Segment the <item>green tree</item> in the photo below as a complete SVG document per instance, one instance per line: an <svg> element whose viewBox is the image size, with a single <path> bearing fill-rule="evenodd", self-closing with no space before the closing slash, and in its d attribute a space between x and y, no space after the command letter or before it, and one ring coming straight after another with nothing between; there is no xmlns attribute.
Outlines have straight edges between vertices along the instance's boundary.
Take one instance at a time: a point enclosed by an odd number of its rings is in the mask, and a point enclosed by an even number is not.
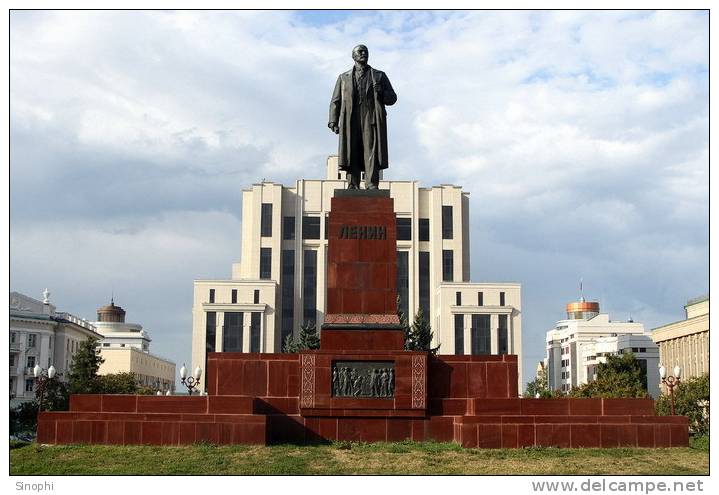
<svg viewBox="0 0 719 495"><path fill-rule="evenodd" d="M621 398L641 398L648 397L646 371L631 352L619 355L608 355L605 363L597 364L597 378L593 381L574 388L570 392L570 397Z"/></svg>
<svg viewBox="0 0 719 495"><path fill-rule="evenodd" d="M101 392L107 394L138 394L138 384L134 373L130 372L121 372L112 374L102 375L98 377Z"/></svg>
<svg viewBox="0 0 719 495"><path fill-rule="evenodd" d="M100 355L97 346L97 339L90 338L81 342L77 351L74 355L73 360L68 374L69 392L72 394L94 394L102 392L102 385L97 373L104 360Z"/></svg>
<svg viewBox="0 0 719 495"><path fill-rule="evenodd" d="M432 349L431 345L433 338L433 334L429 321L425 318L424 313L420 307L416 315L414 322L408 330L404 348L405 350L420 351L427 351L432 354L436 354L441 346Z"/></svg>
<svg viewBox="0 0 719 495"><path fill-rule="evenodd" d="M287 353L296 353L303 350L319 349L320 345L320 339L314 322L304 322L300 329L300 334L296 340L292 335L288 335L285 339L283 347L283 351Z"/></svg>
<svg viewBox="0 0 719 495"><path fill-rule="evenodd" d="M557 390L553 391L548 387L547 370L543 365L533 381L527 383L525 392L523 396L529 398L534 398L538 396L541 398L547 398L560 397L564 394Z"/></svg>
<svg viewBox="0 0 719 495"><path fill-rule="evenodd" d="M706 373L698 377L695 377L683 380L674 388L675 408L676 415L683 415L688 417L691 431L695 433L700 434L709 434L709 375ZM658 415L671 415L671 397L667 394L663 394L656 402L655 407Z"/></svg>

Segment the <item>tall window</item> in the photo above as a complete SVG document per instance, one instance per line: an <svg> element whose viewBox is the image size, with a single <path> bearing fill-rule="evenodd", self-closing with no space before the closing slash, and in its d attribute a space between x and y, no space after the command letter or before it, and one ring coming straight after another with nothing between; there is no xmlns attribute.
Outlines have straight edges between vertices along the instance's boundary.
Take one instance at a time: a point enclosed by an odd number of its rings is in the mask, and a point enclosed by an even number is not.
<svg viewBox="0 0 719 495"><path fill-rule="evenodd" d="M428 218L419 218L419 241L430 241L430 222Z"/></svg>
<svg viewBox="0 0 719 495"><path fill-rule="evenodd" d="M476 314L472 316L471 339L471 351L472 355L491 354L490 315Z"/></svg>
<svg viewBox="0 0 719 495"><path fill-rule="evenodd" d="M293 333L294 322L293 318L294 314L294 280L295 254L295 250L282 250L281 286L282 296L281 323L281 342L284 343L286 336Z"/></svg>
<svg viewBox="0 0 719 495"><path fill-rule="evenodd" d="M454 264L453 261L453 250L442 250L442 263L443 281L453 281Z"/></svg>
<svg viewBox="0 0 719 495"><path fill-rule="evenodd" d="M27 367L30 368L34 368L34 367L36 364L36 360L35 356L27 356Z"/></svg>
<svg viewBox="0 0 719 495"><path fill-rule="evenodd" d="M455 348L455 354L460 355L464 354L464 315L460 314L454 314L454 326Z"/></svg>
<svg viewBox="0 0 719 495"><path fill-rule="evenodd" d="M295 240L295 216L284 216L283 219L283 240Z"/></svg>
<svg viewBox="0 0 719 495"><path fill-rule="evenodd" d="M261 330L261 319L262 313L258 312L251 312L250 337L250 352L255 353L260 352Z"/></svg>
<svg viewBox="0 0 719 495"><path fill-rule="evenodd" d="M316 306L317 284L317 251L313 250L304 250L303 287L303 318L305 323L316 322Z"/></svg>
<svg viewBox="0 0 719 495"><path fill-rule="evenodd" d="M216 312L206 312L206 353L215 352L216 344L215 346L216 334Z"/></svg>
<svg viewBox="0 0 719 495"><path fill-rule="evenodd" d="M231 294L231 303L236 304L237 302L238 290L236 289L232 289Z"/></svg>
<svg viewBox="0 0 719 495"><path fill-rule="evenodd" d="M505 292L500 292L499 295L499 305L501 306L505 306Z"/></svg>
<svg viewBox="0 0 719 495"><path fill-rule="evenodd" d="M483 306L483 292L479 291L481 292L478 292L478 306Z"/></svg>
<svg viewBox="0 0 719 495"><path fill-rule="evenodd" d="M461 306L462 302L462 295L460 291L457 291L456 294L456 304L457 306Z"/></svg>
<svg viewBox="0 0 719 495"><path fill-rule="evenodd" d="M419 254L419 305L428 321L430 318L430 252L420 251Z"/></svg>
<svg viewBox="0 0 719 495"><path fill-rule="evenodd" d="M453 239L453 210L452 206L442 206L442 239Z"/></svg>
<svg viewBox="0 0 719 495"><path fill-rule="evenodd" d="M258 304L260 301L260 293L259 289L255 289L253 292L253 304Z"/></svg>
<svg viewBox="0 0 719 495"><path fill-rule="evenodd" d="M28 347L36 347L37 343L37 334L28 334L28 339L27 343Z"/></svg>
<svg viewBox="0 0 719 495"><path fill-rule="evenodd" d="M242 352L243 334L243 312L225 312L224 315L223 342L223 352Z"/></svg>
<svg viewBox="0 0 719 495"><path fill-rule="evenodd" d="M260 248L260 279L271 279L271 256L272 248Z"/></svg>
<svg viewBox="0 0 719 495"><path fill-rule="evenodd" d="M397 291L400 301L400 310L408 319L409 317L409 251L397 251Z"/></svg>
<svg viewBox="0 0 719 495"><path fill-rule="evenodd" d="M272 203L262 203L261 208L261 237L272 237Z"/></svg>
<svg viewBox="0 0 719 495"><path fill-rule="evenodd" d="M303 216L302 225L302 239L320 239L320 218L318 217Z"/></svg>
<svg viewBox="0 0 719 495"><path fill-rule="evenodd" d="M34 379L26 379L25 384L25 392L32 392L34 388Z"/></svg>
<svg viewBox="0 0 719 495"><path fill-rule="evenodd" d="M214 303L215 301L215 289L210 289L209 292L209 303Z"/></svg>
<svg viewBox="0 0 719 495"><path fill-rule="evenodd" d="M498 354L508 354L508 315L498 315Z"/></svg>
<svg viewBox="0 0 719 495"><path fill-rule="evenodd" d="M411 218L397 218L397 240L412 240L412 231Z"/></svg>

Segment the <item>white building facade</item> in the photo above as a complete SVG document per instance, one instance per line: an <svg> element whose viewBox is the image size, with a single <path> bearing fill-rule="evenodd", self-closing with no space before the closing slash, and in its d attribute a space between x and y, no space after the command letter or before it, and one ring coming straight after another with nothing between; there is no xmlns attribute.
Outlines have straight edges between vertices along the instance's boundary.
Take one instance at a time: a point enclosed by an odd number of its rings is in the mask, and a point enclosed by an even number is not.
<svg viewBox="0 0 719 495"><path fill-rule="evenodd" d="M612 321L606 313L600 313L598 302L588 302L583 299L567 305L567 319L558 321L553 329L549 330L546 335L547 352L546 367L548 386L551 390L558 390L567 393L574 387L593 381L596 377L596 370L599 363L606 362L607 355L615 355L632 352L639 362L647 378L647 391L655 398L659 393L659 380L658 376L659 350L649 334L645 333L643 324L631 321Z"/></svg>
<svg viewBox="0 0 719 495"><path fill-rule="evenodd" d="M150 345L151 339L147 331L143 330L142 325L125 322L125 311L112 300L110 304L97 310L97 321L93 323L98 333L102 336L102 340L98 344L101 356L104 360L97 372L101 375L128 372L134 373L136 379L139 384L162 391L175 391L175 374L176 364L172 361L150 353Z"/></svg>
<svg viewBox="0 0 719 495"><path fill-rule="evenodd" d="M17 292L10 292L10 407L35 398L35 380L33 370L36 364L47 370L51 365L56 368L59 379L66 380L73 358L81 343L89 338L102 338L91 323L68 313L56 311L56 307L49 302L49 292L45 289L43 302Z"/></svg>
<svg viewBox="0 0 719 495"><path fill-rule="evenodd" d="M348 187L343 172L339 172L336 155L327 160L327 178L323 180L299 179L292 188L269 182L253 185L242 194L242 237L241 262L233 264L231 278L220 280L195 280L194 285L193 316L193 366L205 367L207 352L280 352L286 335L296 334L303 323L312 321L320 328L325 314L328 215L334 191ZM521 287L518 283L470 283L469 195L457 186L446 184L423 189L417 181L381 181L379 187L390 191L397 217L397 284L402 310L411 322L420 307L431 323L434 334L433 346L440 345L440 354L519 354L521 382Z"/></svg>

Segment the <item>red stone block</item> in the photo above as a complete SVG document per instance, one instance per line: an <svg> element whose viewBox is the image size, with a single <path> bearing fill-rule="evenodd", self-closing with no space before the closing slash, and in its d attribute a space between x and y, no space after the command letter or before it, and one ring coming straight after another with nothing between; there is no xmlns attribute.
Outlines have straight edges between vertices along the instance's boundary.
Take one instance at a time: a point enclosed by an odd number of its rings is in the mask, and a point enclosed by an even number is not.
<svg viewBox="0 0 719 495"><path fill-rule="evenodd" d="M521 399L521 413L525 415L569 415L569 399L553 399Z"/></svg>
<svg viewBox="0 0 719 495"><path fill-rule="evenodd" d="M121 421L108 421L106 427L106 439L105 443L115 445L123 445L124 429L124 423Z"/></svg>
<svg viewBox="0 0 719 495"><path fill-rule="evenodd" d="M631 416L624 416L629 420L626 422L637 423L654 423L669 424L688 425L688 418L685 416L667 416L645 415L640 415L636 416L635 415Z"/></svg>
<svg viewBox="0 0 719 495"><path fill-rule="evenodd" d="M501 424L506 416L494 415L496 416L486 415L482 415L478 416L464 416L455 418L455 423L465 424Z"/></svg>
<svg viewBox="0 0 719 495"><path fill-rule="evenodd" d="M504 399L473 399L473 407L475 415L481 415L485 414L494 415L498 414L507 415L519 415L521 412L521 399L516 398L506 398Z"/></svg>
<svg viewBox="0 0 719 495"><path fill-rule="evenodd" d="M601 426L598 424L570 424L571 446L573 448L597 448L601 446Z"/></svg>
<svg viewBox="0 0 719 495"><path fill-rule="evenodd" d="M266 428L265 425L249 424L235 424L233 434L233 443L238 444L248 444L263 445L267 444Z"/></svg>
<svg viewBox="0 0 719 495"><path fill-rule="evenodd" d="M371 419L367 418L362 421L361 430L361 440L367 442L383 442L387 440L387 419L383 418L379 419Z"/></svg>
<svg viewBox="0 0 719 495"><path fill-rule="evenodd" d="M244 362L243 379L243 395L247 395L259 397L267 395L267 362L256 359L254 360L249 360Z"/></svg>
<svg viewBox="0 0 719 495"><path fill-rule="evenodd" d="M450 398L468 398L467 387L467 363L450 363L451 370L450 379Z"/></svg>
<svg viewBox="0 0 719 495"><path fill-rule="evenodd" d="M654 414L654 403L653 399L610 399L606 398L601 400L603 401L603 415L650 415Z"/></svg>
<svg viewBox="0 0 719 495"><path fill-rule="evenodd" d="M197 423L195 430L195 442L205 442L213 444L219 444L219 425L216 423Z"/></svg>
<svg viewBox="0 0 719 495"><path fill-rule="evenodd" d="M40 444L56 444L56 421L52 419L47 419L43 417L44 413L40 413L40 418L38 422L37 429L37 436L36 441Z"/></svg>
<svg viewBox="0 0 719 495"><path fill-rule="evenodd" d="M96 421L91 421L92 425L92 438L91 443L96 444L102 444L106 443L107 437L107 424L105 421L95 420Z"/></svg>
<svg viewBox="0 0 719 495"><path fill-rule="evenodd" d="M669 425L670 433L670 443L671 447L689 447L689 442L688 427L680 425Z"/></svg>
<svg viewBox="0 0 719 495"><path fill-rule="evenodd" d="M363 291L355 289L343 289L341 293L342 295L342 300L341 313L362 313L362 297Z"/></svg>
<svg viewBox="0 0 719 495"><path fill-rule="evenodd" d="M518 425L514 424L503 424L501 427L502 435L502 439L501 448L518 448Z"/></svg>
<svg viewBox="0 0 719 495"><path fill-rule="evenodd" d="M509 415L501 416L503 424L529 424L533 425L535 421L534 422L535 417L533 416Z"/></svg>
<svg viewBox="0 0 719 495"><path fill-rule="evenodd" d="M252 411L255 414L299 414L299 402L298 398L278 397L265 397L255 399L254 403L254 407Z"/></svg>
<svg viewBox="0 0 719 495"><path fill-rule="evenodd" d="M208 396L137 396L137 413L207 413Z"/></svg>
<svg viewBox="0 0 719 495"><path fill-rule="evenodd" d="M507 365L504 363L495 363L490 362L486 363L487 371L487 398L509 398L509 387L507 369Z"/></svg>
<svg viewBox="0 0 719 495"><path fill-rule="evenodd" d="M68 444L72 443L73 439L73 430L74 422L71 420L62 421L64 420L58 420L56 423L56 440L57 444Z"/></svg>
<svg viewBox="0 0 719 495"><path fill-rule="evenodd" d="M600 425L601 429L601 446L605 448L619 447L619 425L607 424Z"/></svg>
<svg viewBox="0 0 719 495"><path fill-rule="evenodd" d="M422 419L417 419L412 421L412 437L411 437L413 441L424 441L427 437L427 428L429 421Z"/></svg>
<svg viewBox="0 0 719 495"><path fill-rule="evenodd" d="M518 435L517 433L518 441L518 448L527 447L531 447L537 445L535 439L535 425L531 424L517 424Z"/></svg>
<svg viewBox="0 0 719 495"><path fill-rule="evenodd" d="M480 424L478 434L478 444L480 448L502 448L502 424Z"/></svg>
<svg viewBox="0 0 719 495"><path fill-rule="evenodd" d="M362 419L350 418L338 418L338 434L337 439L341 441L361 441L361 427Z"/></svg>
<svg viewBox="0 0 719 495"><path fill-rule="evenodd" d="M196 423L192 422L182 422L178 424L178 445L187 445L195 443L195 431Z"/></svg>
<svg viewBox="0 0 719 495"><path fill-rule="evenodd" d="M385 309L385 299L383 291L373 290L365 290L362 299L363 303L362 310L364 314L375 314L384 313Z"/></svg>
<svg viewBox="0 0 719 495"><path fill-rule="evenodd" d="M637 424L637 443L638 447L652 448L655 446L654 439L654 425L648 424Z"/></svg>
<svg viewBox="0 0 719 495"><path fill-rule="evenodd" d="M598 416L597 419L599 423L606 424L625 424L630 422L630 416L623 416L617 415L615 416Z"/></svg>
<svg viewBox="0 0 719 495"><path fill-rule="evenodd" d="M535 437L537 446L551 447L570 448L570 428L569 424L562 425L560 424L535 424Z"/></svg>
<svg viewBox="0 0 719 495"><path fill-rule="evenodd" d="M92 426L93 426L91 421L75 421L73 427L73 432L72 443L78 444L91 443L92 441Z"/></svg>
<svg viewBox="0 0 719 495"><path fill-rule="evenodd" d="M430 417L428 423L426 433L426 438L440 442L450 442L454 440L453 417L434 417Z"/></svg>
<svg viewBox="0 0 719 495"><path fill-rule="evenodd" d="M665 447L671 447L672 443L671 434L672 436L671 425L654 424L654 446L658 448Z"/></svg>
<svg viewBox="0 0 719 495"><path fill-rule="evenodd" d="M102 396L97 394L72 394L70 397L70 411L88 411L101 412L101 404Z"/></svg>
<svg viewBox="0 0 719 495"><path fill-rule="evenodd" d="M102 395L101 410L104 412L137 412L137 395Z"/></svg>
<svg viewBox="0 0 719 495"><path fill-rule="evenodd" d="M387 441L392 442L402 441L407 439L411 439L412 434L411 431L411 420L407 419L399 419L391 418L387 420Z"/></svg>
<svg viewBox="0 0 719 495"><path fill-rule="evenodd" d="M162 427L164 423L160 422L150 421L145 421L141 423L141 443L148 445L162 445Z"/></svg>
<svg viewBox="0 0 719 495"><path fill-rule="evenodd" d="M218 423L218 445L228 445L233 443L233 435L235 427L238 423Z"/></svg>
<svg viewBox="0 0 719 495"><path fill-rule="evenodd" d="M210 422L214 420L214 415L206 414L181 414L179 420L182 422L206 422L210 421Z"/></svg>
<svg viewBox="0 0 719 495"><path fill-rule="evenodd" d="M618 443L620 447L636 447L638 443L637 425L631 424L618 424L617 427L618 439Z"/></svg>
<svg viewBox="0 0 719 495"><path fill-rule="evenodd" d="M598 399L587 398L589 399L568 399L569 403L569 414L573 416L576 415L602 415L602 399L596 398Z"/></svg>
<svg viewBox="0 0 719 495"><path fill-rule="evenodd" d="M179 445L179 435L180 427L181 423L177 422L163 422L161 426L161 445Z"/></svg>
<svg viewBox="0 0 719 495"><path fill-rule="evenodd" d="M429 414L434 415L452 415L461 416L467 414L467 399L429 399Z"/></svg>
<svg viewBox="0 0 719 495"><path fill-rule="evenodd" d="M208 412L211 413L234 414L251 414L253 411L253 406L254 398L246 396L208 396Z"/></svg>
<svg viewBox="0 0 719 495"><path fill-rule="evenodd" d="M479 429L477 424L465 423L459 425L459 435L460 435L458 439L461 446L465 448L476 448L479 446L478 439L478 433Z"/></svg>
<svg viewBox="0 0 719 495"><path fill-rule="evenodd" d="M299 377L299 371L295 374L291 374L287 376L288 390L287 395L291 397L298 397L299 395L300 380Z"/></svg>

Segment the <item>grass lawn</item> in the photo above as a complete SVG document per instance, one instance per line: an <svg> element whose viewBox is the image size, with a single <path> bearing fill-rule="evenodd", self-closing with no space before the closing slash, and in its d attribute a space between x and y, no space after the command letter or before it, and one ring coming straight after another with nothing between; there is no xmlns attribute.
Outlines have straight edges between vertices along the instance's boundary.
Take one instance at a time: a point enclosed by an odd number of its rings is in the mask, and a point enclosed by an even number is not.
<svg viewBox="0 0 719 495"><path fill-rule="evenodd" d="M423 474L428 475L451 474L541 474L624 475L645 474L660 475L709 474L709 452L707 439L700 439L687 448L665 449L570 449L544 448L516 449L464 449L453 443L424 443L406 442L370 444L338 443L323 445L228 446L198 445L178 447L85 445L42 446L34 444L11 444L10 459L10 474L15 475L64 475L75 474L98 475L166 475L181 474L214 475L389 474Z"/></svg>

